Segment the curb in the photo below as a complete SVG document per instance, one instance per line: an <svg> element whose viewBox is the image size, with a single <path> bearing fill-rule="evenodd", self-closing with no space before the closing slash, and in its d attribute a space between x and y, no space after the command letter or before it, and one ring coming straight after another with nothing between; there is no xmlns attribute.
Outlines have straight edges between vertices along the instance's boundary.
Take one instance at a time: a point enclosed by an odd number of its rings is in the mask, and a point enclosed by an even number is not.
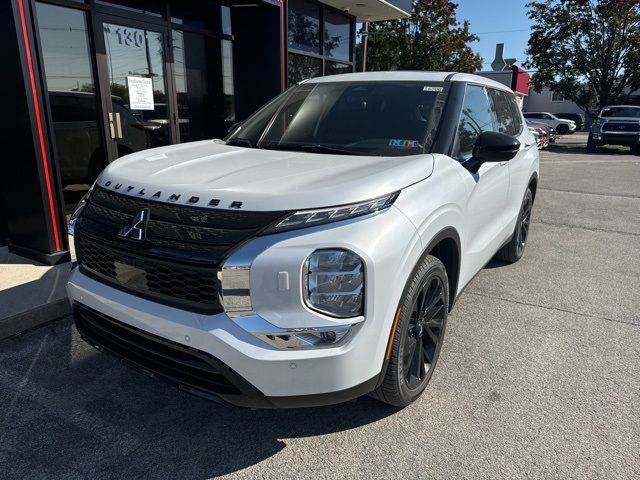
<svg viewBox="0 0 640 480"><path fill-rule="evenodd" d="M0 340L25 332L66 316L71 313L71 308L68 299L64 298L26 311L0 320Z"/></svg>

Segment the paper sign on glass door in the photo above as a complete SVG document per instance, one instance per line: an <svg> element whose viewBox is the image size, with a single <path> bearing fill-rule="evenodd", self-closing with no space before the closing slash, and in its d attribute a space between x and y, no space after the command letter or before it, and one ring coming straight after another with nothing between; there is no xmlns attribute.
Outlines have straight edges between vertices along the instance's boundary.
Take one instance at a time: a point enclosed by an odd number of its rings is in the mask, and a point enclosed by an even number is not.
<svg viewBox="0 0 640 480"><path fill-rule="evenodd" d="M128 76L127 79L130 104L130 110L154 110L153 87L151 78Z"/></svg>

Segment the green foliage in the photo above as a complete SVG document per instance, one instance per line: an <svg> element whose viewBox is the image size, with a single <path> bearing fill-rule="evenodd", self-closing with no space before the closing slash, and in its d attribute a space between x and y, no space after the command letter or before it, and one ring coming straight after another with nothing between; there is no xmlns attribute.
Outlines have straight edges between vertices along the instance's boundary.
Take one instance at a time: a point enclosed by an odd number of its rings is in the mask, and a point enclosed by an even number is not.
<svg viewBox="0 0 640 480"><path fill-rule="evenodd" d="M416 0L411 17L407 19L371 23L369 27L369 36L367 54L367 71L396 70L416 70L474 72L482 67L482 58L473 52L468 44L478 40L477 36L469 32L469 21L459 22L456 17L457 4L448 0ZM362 42L358 47L358 66L362 64Z"/></svg>
<svg viewBox="0 0 640 480"><path fill-rule="evenodd" d="M537 91L547 87L573 101L586 113L594 115L605 105L626 103L632 90L640 89L640 0L547 0L531 2L527 5L529 18L534 21L528 51L530 59L524 66L538 70L532 77L532 84Z"/></svg>

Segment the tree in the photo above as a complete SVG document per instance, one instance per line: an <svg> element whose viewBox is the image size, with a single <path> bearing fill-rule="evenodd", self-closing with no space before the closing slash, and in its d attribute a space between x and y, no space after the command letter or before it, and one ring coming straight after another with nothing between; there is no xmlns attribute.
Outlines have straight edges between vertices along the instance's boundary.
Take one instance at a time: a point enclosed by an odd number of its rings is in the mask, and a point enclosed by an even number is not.
<svg viewBox="0 0 640 480"><path fill-rule="evenodd" d="M631 92L640 88L640 0L547 0L530 2L527 6L529 18L534 21L528 45L529 60L524 65L529 68L538 70L532 77L532 85L538 92L545 86L577 104L586 113L594 117L605 105L626 103Z"/></svg>
<svg viewBox="0 0 640 480"><path fill-rule="evenodd" d="M405 19L370 23L367 55L367 70L418 70L474 72L482 67L482 58L473 52L468 44L478 40L477 36L469 32L469 21L459 22L456 17L457 4L448 0L417 0L414 5L410 19ZM358 48L359 59L362 59L362 43Z"/></svg>

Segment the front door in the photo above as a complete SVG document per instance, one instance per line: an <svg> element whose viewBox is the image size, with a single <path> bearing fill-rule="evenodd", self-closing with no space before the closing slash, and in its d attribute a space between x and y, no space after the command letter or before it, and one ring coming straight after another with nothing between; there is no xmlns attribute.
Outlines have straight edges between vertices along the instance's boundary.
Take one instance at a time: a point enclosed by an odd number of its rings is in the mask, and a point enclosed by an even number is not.
<svg viewBox="0 0 640 480"><path fill-rule="evenodd" d="M175 142L173 98L167 72L167 56L169 52L167 31L161 27L154 28L134 22L125 21L121 18L100 16L101 34L97 33L96 41L105 55L98 55L98 66L102 79L101 86L107 133L107 138L111 138L110 157L114 159L141 150L170 144Z"/></svg>

